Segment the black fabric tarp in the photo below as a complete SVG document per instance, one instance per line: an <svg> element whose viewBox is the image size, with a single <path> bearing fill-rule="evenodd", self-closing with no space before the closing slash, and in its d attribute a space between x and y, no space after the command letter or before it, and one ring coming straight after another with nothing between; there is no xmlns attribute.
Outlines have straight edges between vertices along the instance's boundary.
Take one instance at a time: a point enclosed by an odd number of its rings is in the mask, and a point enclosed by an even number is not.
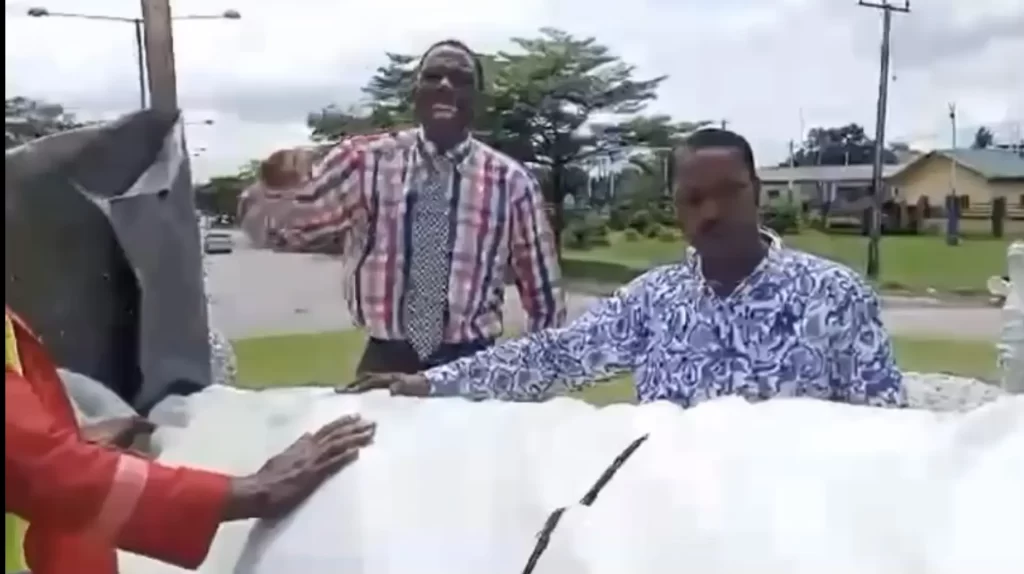
<svg viewBox="0 0 1024 574"><path fill-rule="evenodd" d="M143 411L171 390L201 388L210 384L210 354L199 235L187 159L178 114L163 114L147 110L128 115L120 120L47 137L7 151L5 161L5 205L6 303L23 316L41 338L59 365L102 382Z"/></svg>

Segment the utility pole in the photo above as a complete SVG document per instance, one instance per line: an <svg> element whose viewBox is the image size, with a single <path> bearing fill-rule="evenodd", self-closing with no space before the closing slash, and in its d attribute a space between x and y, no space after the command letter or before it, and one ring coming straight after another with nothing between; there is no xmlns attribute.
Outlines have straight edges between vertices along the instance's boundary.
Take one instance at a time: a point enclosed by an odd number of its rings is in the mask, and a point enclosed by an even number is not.
<svg viewBox="0 0 1024 574"><path fill-rule="evenodd" d="M726 130L729 123L730 122L726 119L722 119L720 122L720 126L722 130Z"/></svg>
<svg viewBox="0 0 1024 574"><path fill-rule="evenodd" d="M957 163L956 159L957 141L957 109L955 103L949 103L949 115L951 127L951 134L952 154L950 158L950 204L946 206L947 217L946 234L947 244L951 246L959 245L959 235L958 230L959 226L960 206L957 195Z"/></svg>
<svg viewBox="0 0 1024 574"><path fill-rule="evenodd" d="M176 113L178 109L171 17L171 11L169 0L141 0L141 10L143 23L146 66L148 73L148 78L151 107L155 110Z"/></svg>
<svg viewBox="0 0 1024 574"><path fill-rule="evenodd" d="M882 10L882 38L880 50L880 65L876 117L876 127L872 182L873 199L871 211L870 234L866 274L871 279L877 279L880 272L880 251L879 246L882 228L882 214L886 193L883 180L883 157L885 146L885 129L888 93L888 84L890 76L890 43L892 16L893 11L908 13L910 9L910 0L902 0L902 5L897 5L887 0L876 2L865 0L859 0L858 5Z"/></svg>
<svg viewBox="0 0 1024 574"><path fill-rule="evenodd" d="M794 189L794 184L793 171L795 167L795 142L791 139L788 144L789 156L788 160L789 168L789 174L787 190L787 201L791 206L793 203Z"/></svg>

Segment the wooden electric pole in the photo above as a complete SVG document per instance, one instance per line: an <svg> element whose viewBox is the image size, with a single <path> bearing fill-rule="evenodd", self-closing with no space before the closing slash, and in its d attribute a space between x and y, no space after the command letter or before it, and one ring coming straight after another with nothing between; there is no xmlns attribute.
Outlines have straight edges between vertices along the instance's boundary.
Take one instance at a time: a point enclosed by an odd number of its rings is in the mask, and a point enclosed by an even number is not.
<svg viewBox="0 0 1024 574"><path fill-rule="evenodd" d="M873 201L871 209L870 232L866 273L869 278L877 279L880 272L880 242L882 227L882 213L887 194L884 188L883 176L885 141L885 129L890 69L890 44L892 13L894 11L906 13L910 11L910 0L902 0L901 5L897 5L887 0L876 2L860 0L858 5L882 10L883 15L882 38L880 52L880 67L876 114L876 128L872 180Z"/></svg>
<svg viewBox="0 0 1024 574"><path fill-rule="evenodd" d="M146 62L151 106L155 110L169 112L177 112L178 104L171 19L171 11L169 0L141 0Z"/></svg>

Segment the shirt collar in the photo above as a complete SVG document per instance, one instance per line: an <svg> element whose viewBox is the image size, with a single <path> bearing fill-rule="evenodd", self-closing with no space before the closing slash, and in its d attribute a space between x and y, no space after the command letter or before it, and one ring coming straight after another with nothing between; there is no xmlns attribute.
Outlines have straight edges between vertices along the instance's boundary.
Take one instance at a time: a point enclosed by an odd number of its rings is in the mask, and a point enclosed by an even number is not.
<svg viewBox="0 0 1024 574"><path fill-rule="evenodd" d="M468 136L461 142L443 154L439 154L435 145L426 138L421 126L416 132L417 148L421 156L429 161L438 158L442 157L454 165L459 165L467 158L473 149L474 141L473 136Z"/></svg>
<svg viewBox="0 0 1024 574"><path fill-rule="evenodd" d="M762 226L759 230L760 237L768 246L768 252L761 262L741 285L760 275L765 271L775 266L784 247L781 237L771 229ZM700 259L699 255L694 247L688 246L686 250L685 261L695 276L703 278L703 273L700 264Z"/></svg>

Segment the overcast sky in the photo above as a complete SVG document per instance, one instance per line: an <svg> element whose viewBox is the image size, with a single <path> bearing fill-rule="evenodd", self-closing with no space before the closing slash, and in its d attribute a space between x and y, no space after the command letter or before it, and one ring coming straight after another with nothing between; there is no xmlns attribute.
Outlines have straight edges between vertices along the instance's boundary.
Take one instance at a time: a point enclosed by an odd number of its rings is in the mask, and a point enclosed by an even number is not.
<svg viewBox="0 0 1024 574"><path fill-rule="evenodd" d="M574 0L395 0L372 2L341 0L178 0L172 4L176 15L217 13L233 7L243 14L240 21L183 21L174 26L180 100L190 122L214 121L213 125L192 125L187 132L191 148L206 148L194 162L197 177L230 172L250 158L305 141L305 112L332 103L350 105L386 50L419 53L435 40L455 36L480 52L504 48L510 36L529 34L542 26L556 26L578 35L594 35L639 69L641 75L669 75L652 110L689 120L723 118L753 142L760 164L781 160L791 139L799 139L801 127L859 122L873 133L881 20L879 11L858 7L856 0ZM895 14L888 136L924 147L949 146L948 102L957 101L963 139L980 125L988 125L1001 137L1013 137L1024 131L1024 0L914 0L911 14ZM125 24L56 18L27 18L23 13L38 4L52 10L133 17L139 13L139 0L43 0L6 2L6 93L53 100L86 117L115 115L131 110L138 100L132 27Z"/></svg>

